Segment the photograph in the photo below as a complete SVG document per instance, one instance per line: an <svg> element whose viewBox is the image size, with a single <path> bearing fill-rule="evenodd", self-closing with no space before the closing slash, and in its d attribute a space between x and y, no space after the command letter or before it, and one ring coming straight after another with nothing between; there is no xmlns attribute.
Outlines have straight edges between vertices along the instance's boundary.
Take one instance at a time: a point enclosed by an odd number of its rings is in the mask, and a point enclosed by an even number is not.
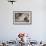
<svg viewBox="0 0 46 46"><path fill-rule="evenodd" d="M14 11L13 14L13 24L32 24L32 11Z"/></svg>

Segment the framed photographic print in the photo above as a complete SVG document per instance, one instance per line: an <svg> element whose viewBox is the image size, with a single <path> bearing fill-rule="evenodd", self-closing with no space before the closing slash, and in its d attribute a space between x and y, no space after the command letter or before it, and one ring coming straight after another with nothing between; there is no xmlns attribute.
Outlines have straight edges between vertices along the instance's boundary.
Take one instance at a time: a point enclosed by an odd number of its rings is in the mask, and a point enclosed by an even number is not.
<svg viewBox="0 0 46 46"><path fill-rule="evenodd" d="M22 24L27 25L28 24L32 24L32 11L13 11L13 24L21 25Z"/></svg>

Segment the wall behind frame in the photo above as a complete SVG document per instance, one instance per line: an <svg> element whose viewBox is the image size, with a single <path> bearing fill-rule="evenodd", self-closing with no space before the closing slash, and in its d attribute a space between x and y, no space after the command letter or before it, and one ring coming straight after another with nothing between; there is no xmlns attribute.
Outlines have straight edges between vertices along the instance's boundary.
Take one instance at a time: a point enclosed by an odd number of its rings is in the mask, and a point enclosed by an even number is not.
<svg viewBox="0 0 46 46"><path fill-rule="evenodd" d="M43 38L45 34L46 35L45 33L46 31L45 32L46 28L42 28L46 26L45 22L46 23L46 21L45 20L46 18L45 18L46 16L45 16L46 14L44 8L42 8L44 5L42 0L18 0L13 5L11 3L7 2L7 0L0 0L0 40L11 40L12 39L12 40L15 40L16 37L17 37L18 32L22 32L22 31L31 34L31 37L34 40L40 41L40 40L45 40L46 38ZM15 25L13 24L13 11L32 11L32 25ZM42 10L43 9L43 10ZM45 14L44 13L45 13Z"/></svg>

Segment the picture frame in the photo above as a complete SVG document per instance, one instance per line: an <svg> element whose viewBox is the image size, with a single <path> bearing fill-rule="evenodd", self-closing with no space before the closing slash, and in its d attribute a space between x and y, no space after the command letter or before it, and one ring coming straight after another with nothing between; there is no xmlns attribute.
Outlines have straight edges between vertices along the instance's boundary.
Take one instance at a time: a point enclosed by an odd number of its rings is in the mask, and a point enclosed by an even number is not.
<svg viewBox="0 0 46 46"><path fill-rule="evenodd" d="M13 24L16 25L25 25L32 24L32 11L13 11Z"/></svg>

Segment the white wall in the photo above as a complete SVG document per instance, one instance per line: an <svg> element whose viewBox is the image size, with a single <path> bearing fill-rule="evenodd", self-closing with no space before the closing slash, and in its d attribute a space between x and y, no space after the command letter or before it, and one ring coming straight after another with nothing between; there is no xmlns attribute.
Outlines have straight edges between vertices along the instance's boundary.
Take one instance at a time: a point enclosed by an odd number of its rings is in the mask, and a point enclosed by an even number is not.
<svg viewBox="0 0 46 46"><path fill-rule="evenodd" d="M45 17L46 13L45 14L46 11L44 6L45 4L43 0L17 0L13 5L10 3L6 1L8 0L0 0L0 40L9 40L13 39L13 40L18 36L16 35L20 32L26 32L32 35L31 36L32 39L40 41L41 40L46 40L45 35L46 35L45 31L46 33L45 29L46 30L45 26L46 28L46 15ZM32 25L14 25L13 22L13 11L32 11Z"/></svg>

